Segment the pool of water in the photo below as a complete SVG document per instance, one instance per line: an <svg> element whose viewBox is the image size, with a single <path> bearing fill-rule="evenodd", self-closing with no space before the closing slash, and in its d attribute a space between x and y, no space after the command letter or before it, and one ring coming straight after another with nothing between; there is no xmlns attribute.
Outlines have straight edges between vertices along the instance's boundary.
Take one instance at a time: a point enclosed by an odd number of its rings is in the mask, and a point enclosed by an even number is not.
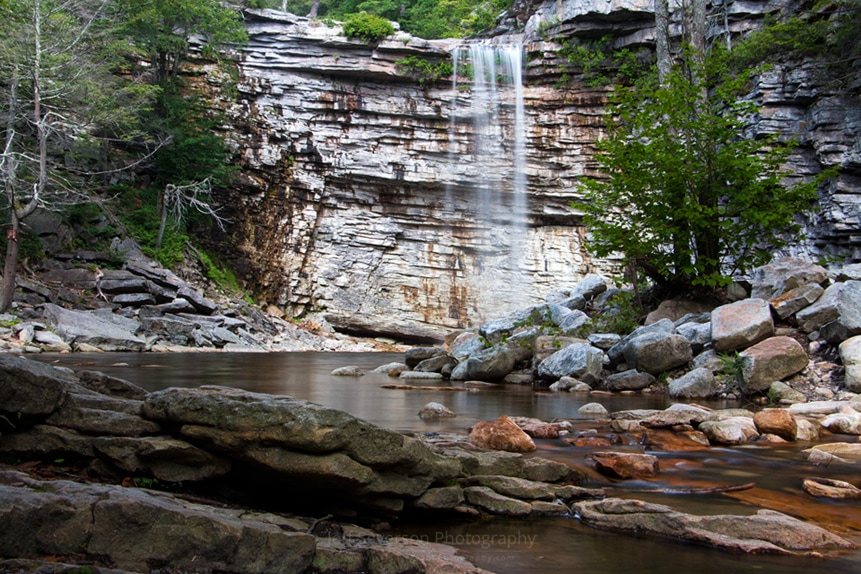
<svg viewBox="0 0 861 574"><path fill-rule="evenodd" d="M39 360L76 369L98 370L133 382L150 391L171 387L228 386L263 393L287 395L344 410L381 426L408 433L441 431L465 433L475 422L505 415L571 420L579 430L587 430L593 421L578 415L577 408L588 402L600 402L610 411L637 408L664 408L672 402L664 395L600 395L536 392L529 386L500 385L473 391L415 390L385 389L384 385L407 382L369 372L379 365L404 360L401 353L213 353L175 354L101 353L93 354L39 355ZM566 571L593 572L758 572L798 574L820 568L832 574L861 573L861 551L854 551L837 558L820 559L733 554L680 542L605 532L586 527L572 516L523 520L446 521L394 524L394 533L455 545L482 567L501 574L543 574ZM560 440L539 440L537 455L560 460L588 475L586 486L607 488L610 495L648 500L695 514L748 514L767 507L810 520L861 545L861 505L856 501L817 500L801 491L801 481L808 476L835 478L859 484L861 475L855 465L816 467L806 462L800 452L810 444L759 445L678 452L649 451L660 458L661 474L649 481L610 481L594 473L586 457L590 449L572 447ZM665 490L755 482L753 489L727 494L670 494ZM420 420L417 412L429 401L441 402L457 414L456 418L432 422ZM333 369L349 365L361 367L367 373L360 377L332 377ZM735 403L714 402L707 405L716 408L740 406ZM831 436L828 440L857 441L857 437ZM433 385L425 381L414 381L414 385Z"/></svg>

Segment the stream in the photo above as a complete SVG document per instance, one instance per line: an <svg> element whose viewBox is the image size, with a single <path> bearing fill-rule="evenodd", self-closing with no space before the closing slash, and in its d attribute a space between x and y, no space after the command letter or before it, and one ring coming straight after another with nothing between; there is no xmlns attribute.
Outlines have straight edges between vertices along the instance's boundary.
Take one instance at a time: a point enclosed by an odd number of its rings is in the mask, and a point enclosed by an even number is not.
<svg viewBox="0 0 861 574"><path fill-rule="evenodd" d="M171 387L230 386L254 392L287 395L339 409L381 426L406 433L439 432L465 433L470 425L504 415L571 420L576 430L588 430L593 422L577 414L577 408L588 402L601 402L610 412L638 408L666 408L672 401L665 395L593 395L573 393L534 392L529 385L499 385L470 392L382 389L382 385L399 382L387 376L369 372L377 366L403 360L402 353L210 353L176 354L129 353L42 354L32 358L77 370L97 370L135 383L150 391ZM451 519L437 523L397 523L390 534L455 545L478 566L500 574L544 574L567 571L645 573L664 572L801 574L814 569L832 574L856 574L861 571L861 549L832 558L781 557L730 553L686 543L601 531L585 526L572 516L523 520L501 519L474 521ZM861 546L861 504L857 501L837 501L810 497L801 489L802 478L814 476L843 480L859 485L861 472L856 465L815 466L805 461L800 452L811 445L807 443L772 445L757 443L740 447L668 452L649 450L660 458L661 473L651 480L613 482L595 473L585 456L592 449L573 447L558 439L537 440L537 455L561 461L587 475L585 486L606 488L608 495L645 500L695 514L750 514L761 508L771 508L818 524ZM753 489L723 494L671 494L660 490L746 483L757 483ZM418 410L429 401L440 402L458 414L456 418L430 422L418 418ZM332 370L347 365L360 366L367 374L361 377L331 377ZM736 402L698 402L713 409L747 406ZM832 435L822 441L857 442L858 437ZM631 445L613 449L635 450Z"/></svg>

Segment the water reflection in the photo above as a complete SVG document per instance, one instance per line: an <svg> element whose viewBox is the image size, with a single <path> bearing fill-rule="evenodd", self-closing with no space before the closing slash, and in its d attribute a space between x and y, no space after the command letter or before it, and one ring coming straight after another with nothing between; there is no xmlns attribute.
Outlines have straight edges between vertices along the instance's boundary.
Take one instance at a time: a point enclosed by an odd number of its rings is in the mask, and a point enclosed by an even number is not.
<svg viewBox="0 0 861 574"><path fill-rule="evenodd" d="M578 408L587 402L600 401L610 411L632 408L663 408L668 404L665 396L605 396L598 399L586 394L558 393L534 393L529 386L501 385L476 392L444 392L383 389L383 385L402 382L371 370L389 362L404 361L401 353L245 353L183 354L102 353L90 354L39 355L40 360L77 369L94 369L131 381L150 391L171 387L194 387L202 385L219 385L240 388L254 392L287 395L347 411L356 416L385 427L405 432L462 430L481 420L494 419L502 414L537 417L545 420L576 418ZM422 421L416 414L429 401L439 402L457 413L457 418L431 422ZM361 377L331 376L332 370L348 365L358 366L367 373ZM433 385L422 379L418 384L424 386Z"/></svg>
<svg viewBox="0 0 861 574"><path fill-rule="evenodd" d="M287 395L340 409L379 425L404 432L463 431L479 420L494 419L502 414L537 417L544 420L573 419L579 429L589 428L591 421L577 415L577 409L587 402L600 402L610 411L637 408L664 408L669 404L665 395L587 395L567 393L536 393L526 386L503 385L474 392L411 391L380 388L395 381L385 375L369 372L379 365L404 359L402 354L365 353L181 354L102 353L37 356L39 360L73 368L98 370L125 379L152 391L169 387L230 386L256 392ZM859 573L861 550L833 560L732 554L688 544L603 532L586 527L574 518L544 518L535 520L446 521L439 524L398 524L394 533L418 536L431 541L451 542L482 567L501 574L542 574L571 571L588 573L621 572L628 574L662 572L803 574L817 568L836 574ZM766 445L675 452L649 451L660 458L661 473L653 480L612 482L595 474L585 457L590 449L572 447L558 440L540 440L538 455L559 460L588 474L588 486L606 486L612 495L642 499L696 514L749 514L760 508L770 508L823 525L857 544L861 543L861 506L857 502L814 499L800 489L804 476L823 476L859 484L856 465L816 467L805 462L800 452L807 444ZM664 489L756 482L755 489L721 495L666 494ZM422 421L416 414L429 401L441 402L457 414L457 418L433 422ZM359 366L368 373L361 377L332 377L331 370L348 365ZM713 408L733 407L737 404L710 403ZM858 437L831 437L835 440L855 441Z"/></svg>

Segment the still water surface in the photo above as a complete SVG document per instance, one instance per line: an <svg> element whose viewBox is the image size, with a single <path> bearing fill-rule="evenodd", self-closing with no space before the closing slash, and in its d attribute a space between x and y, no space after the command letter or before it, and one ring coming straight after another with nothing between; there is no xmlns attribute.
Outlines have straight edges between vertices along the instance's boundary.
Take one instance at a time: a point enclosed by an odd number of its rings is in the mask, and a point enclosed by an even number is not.
<svg viewBox="0 0 861 574"><path fill-rule="evenodd" d="M529 386L505 385L473 392L383 390L382 385L403 382L369 371L385 363L404 360L400 353L220 353L172 354L102 353L40 356L40 360L79 369L94 369L128 380L152 391L169 387L230 386L255 392L287 395L340 409L379 425L403 432L463 432L477 421L494 419L501 414L572 420L578 429L588 428L590 423L576 413L585 402L601 402L610 411L637 408L666 408L669 399L661 395L599 396L565 393L533 392ZM610 533L586 527L574 518L563 517L532 520L447 521L439 523L397 524L393 533L456 545L479 566L501 574L599 573L620 572L631 574L661 572L711 574L732 572L798 574L816 571L837 574L861 574L861 550L832 559L820 559L732 554L684 543ZM805 463L799 451L811 445L751 446L682 452L654 452L661 460L661 474L653 481L609 482L594 473L585 459L588 449L573 448L558 440L538 440L538 455L560 460L590 476L587 486L608 488L609 494L651 501L696 514L749 514L763 506L811 520L861 545L861 502L812 499L800 489L805 476L836 478L860 485L861 473L854 466L819 468ZM656 489L743 483L756 482L756 488L730 495L661 494ZM434 422L421 421L416 412L429 401L440 402L457 413L457 418ZM348 364L362 367L367 374L361 377L333 377L330 371ZM858 437L832 437L832 440L856 441ZM739 405L715 403L715 409Z"/></svg>

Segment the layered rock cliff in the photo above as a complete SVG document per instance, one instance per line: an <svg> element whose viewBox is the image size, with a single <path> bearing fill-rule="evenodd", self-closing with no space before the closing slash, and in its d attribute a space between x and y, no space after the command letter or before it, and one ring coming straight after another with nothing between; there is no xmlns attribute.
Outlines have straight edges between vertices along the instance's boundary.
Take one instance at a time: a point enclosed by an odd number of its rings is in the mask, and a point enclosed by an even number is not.
<svg viewBox="0 0 861 574"><path fill-rule="evenodd" d="M537 31L592 37L610 32L626 45L648 45L653 29L652 3L639 0L570 0L529 7L510 17L523 25L523 34L495 37L490 43L523 45L525 67L523 91L526 197L518 196L513 155L516 106L513 86L501 80L492 111L479 101L475 90L445 81L421 85L397 66L399 60L413 55L434 63L448 59L452 41L425 41L399 33L375 46L341 37L339 28L274 11L249 11L246 15L250 39L241 56L237 103L222 99L229 125L224 127L239 153L240 182L221 197L232 219L233 264L260 297L291 315L320 310L340 329L433 339L449 328L468 326L542 299L547 292L593 271L613 275L616 263L591 259L583 243L587 234L570 202L577 200L577 179L593 170L594 143L600 138L607 88L585 88L557 54L558 44L541 40ZM790 133L800 141L789 172L801 178L831 165L842 165L843 173L822 198L822 209L810 219L808 240L797 243L794 254L861 258L861 220L857 195L861 189L861 103L819 86L812 65L777 65L760 78L752 97L763 104L762 116L752 131ZM757 25L763 12L779 8L767 2L729 2L733 30ZM476 116L491 115L500 123L491 153L483 152ZM230 79L205 66L201 77L223 92ZM565 71L574 81L560 82Z"/></svg>

